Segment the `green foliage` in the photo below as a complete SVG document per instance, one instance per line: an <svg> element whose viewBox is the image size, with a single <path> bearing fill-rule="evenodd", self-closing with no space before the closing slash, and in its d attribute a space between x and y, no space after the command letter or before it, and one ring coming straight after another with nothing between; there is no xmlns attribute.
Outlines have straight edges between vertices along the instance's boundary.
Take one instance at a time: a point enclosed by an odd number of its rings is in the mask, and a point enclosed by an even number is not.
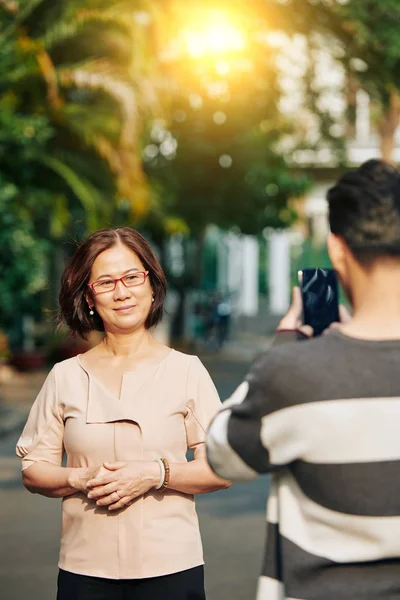
<svg viewBox="0 0 400 600"><path fill-rule="evenodd" d="M145 187L140 177L140 162L137 151L136 117L140 102L130 102L135 98L131 74L132 40L132 10L140 5L142 1L109 3L102 0L77 1L73 0L1 0L0 5L0 299L2 308L0 326L9 327L19 321L24 313L37 314L45 293L47 306L55 303L57 293L60 258L56 259L56 247L72 236L80 237L97 228L110 225L123 214L125 221L132 223L136 208L136 184L139 191ZM147 208L143 201L141 211Z"/></svg>
<svg viewBox="0 0 400 600"><path fill-rule="evenodd" d="M15 185L4 180L0 174L0 302L2 309L0 315L0 327L9 327L26 311L31 312L34 297L46 287L47 283L48 262L47 257L49 249L47 242L37 239L31 220L27 215L16 210L18 191ZM35 194L34 189L30 193Z"/></svg>
<svg viewBox="0 0 400 600"><path fill-rule="evenodd" d="M47 234L63 235L72 221L65 216L68 211L75 219L85 222L88 231L111 224L120 203L126 197L133 215L135 210L134 183L141 179L133 124L136 118L137 107L131 100L134 96L131 78L132 33L131 20L133 2L114 2L112 6L102 0L73 1L27 0L23 2L5 2L0 11L0 40L2 51L0 58L0 113L0 123L8 121L10 109L21 117L21 129L7 130L8 140L0 132L0 156L10 156L13 145L10 135L16 136L18 142L29 136L35 139L36 147L30 144L31 155L22 155L20 164L21 176L14 183L23 187L23 175L26 169L35 171L36 187L45 187L55 199L45 206L29 206L34 219L45 210L49 218ZM6 171L11 165L1 162L0 170ZM19 202L23 205L24 199L20 193Z"/></svg>
<svg viewBox="0 0 400 600"><path fill-rule="evenodd" d="M343 28L351 36L347 43L348 55L344 60L349 71L356 70L357 77L374 97L381 101L384 107L387 105L391 92L395 89L400 90L400 42L398 32L400 20L400 4L394 0L369 0L365 3L361 0L352 0L346 5L340 8L340 13L344 21ZM361 69L357 68L357 63L351 63L352 58L360 59L366 64Z"/></svg>
<svg viewBox="0 0 400 600"><path fill-rule="evenodd" d="M343 2L320 0L296 0L283 4L276 0L270 0L262 12L273 26L290 34L302 33L310 38L316 32L339 41L342 47L336 47L336 57L344 65L349 76L358 80L379 100L385 104L392 88L400 89L400 39L398 33L400 18L400 3L396 0L350 0Z"/></svg>
<svg viewBox="0 0 400 600"><path fill-rule="evenodd" d="M38 206L49 203L50 197L48 190L37 186L35 171L37 153L41 152L52 135L52 130L48 121L44 116L24 115L17 112L14 96L9 93L0 97L0 303L2 307L0 315L0 327L7 327L17 320L25 310L31 312L35 296L47 286L47 255L50 245L37 237L28 206Z"/></svg>

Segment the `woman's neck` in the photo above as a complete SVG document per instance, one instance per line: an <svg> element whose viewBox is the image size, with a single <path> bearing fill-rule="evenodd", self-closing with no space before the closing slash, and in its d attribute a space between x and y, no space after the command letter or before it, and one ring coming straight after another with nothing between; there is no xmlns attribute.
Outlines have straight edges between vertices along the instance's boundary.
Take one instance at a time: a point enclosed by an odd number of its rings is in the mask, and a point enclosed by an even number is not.
<svg viewBox="0 0 400 600"><path fill-rule="evenodd" d="M119 334L106 332L106 334L101 345L101 349L106 353L113 356L130 357L132 358L140 356L147 353L147 351L157 343L151 334L148 330L141 330L139 331L127 334Z"/></svg>

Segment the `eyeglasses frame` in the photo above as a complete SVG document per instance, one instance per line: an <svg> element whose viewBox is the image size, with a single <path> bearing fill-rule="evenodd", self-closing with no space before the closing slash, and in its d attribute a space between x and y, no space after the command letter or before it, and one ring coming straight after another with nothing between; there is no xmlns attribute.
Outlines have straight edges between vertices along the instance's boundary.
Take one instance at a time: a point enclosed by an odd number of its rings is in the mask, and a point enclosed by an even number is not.
<svg viewBox="0 0 400 600"><path fill-rule="evenodd" d="M113 289L108 290L101 292L95 292L94 285L101 282L101 280L98 280L92 283L88 283L87 285L92 291L95 296L100 295L106 293L114 292L116 288L117 283L120 281L126 288L137 287L144 284L149 274L149 271L135 271L134 275L135 274L144 274L144 279L142 283L132 286L128 286L124 283L123 279L131 274L128 273L119 278L112 279L114 285Z"/></svg>

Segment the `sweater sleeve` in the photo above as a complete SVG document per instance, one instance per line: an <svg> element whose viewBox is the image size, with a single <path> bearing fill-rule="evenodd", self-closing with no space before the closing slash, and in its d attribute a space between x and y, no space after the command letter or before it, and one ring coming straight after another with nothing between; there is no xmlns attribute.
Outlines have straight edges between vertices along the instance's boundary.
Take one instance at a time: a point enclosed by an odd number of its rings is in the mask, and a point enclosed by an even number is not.
<svg viewBox="0 0 400 600"><path fill-rule="evenodd" d="M222 408L213 420L208 431L207 444L207 458L211 467L219 476L234 481L242 481L251 480L262 474L277 470L296 459L298 450L297 442L293 443L291 417L287 416L285 395L276 379L275 374L285 363L285 350L272 348L259 357L244 380L236 390L230 399L223 403ZM288 368L286 380L290 375L290 368ZM293 337L287 340L293 342Z"/></svg>

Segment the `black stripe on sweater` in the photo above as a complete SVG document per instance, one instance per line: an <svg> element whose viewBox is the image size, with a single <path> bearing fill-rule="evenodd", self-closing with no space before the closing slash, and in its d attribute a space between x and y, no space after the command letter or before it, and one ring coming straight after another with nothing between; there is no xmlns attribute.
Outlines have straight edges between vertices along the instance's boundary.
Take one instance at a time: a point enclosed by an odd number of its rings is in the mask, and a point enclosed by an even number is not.
<svg viewBox="0 0 400 600"><path fill-rule="evenodd" d="M398 366L400 362L400 344L398 340L391 342L368 342L342 337L334 332L328 336L321 336L305 342L285 344L277 348L273 348L264 353L253 365L247 377L250 385L248 397L252 400L254 414L261 416L271 414L286 407L327 400L355 398L396 397L400 395L400 372Z"/></svg>
<svg viewBox="0 0 400 600"><path fill-rule="evenodd" d="M299 486L304 494L313 501L331 510L351 515L377 517L385 517L400 516L400 461L390 461L343 464L317 464L300 461L296 461L290 468Z"/></svg>
<svg viewBox="0 0 400 600"><path fill-rule="evenodd" d="M262 575L282 582L281 559L280 536L278 526L279 525L267 522L266 539L266 545L264 555L264 561L262 567Z"/></svg>
<svg viewBox="0 0 400 600"><path fill-rule="evenodd" d="M269 453L263 446L260 439L261 421L253 418L248 414L246 414L246 406L244 404L234 408L241 409L237 414L231 414L228 424L228 431L227 435L228 443L232 448L245 462L250 467L259 473L264 473L271 470L271 466L269 460Z"/></svg>
<svg viewBox="0 0 400 600"><path fill-rule="evenodd" d="M267 534L274 549L267 549L262 575L283 581L285 588L285 596L307 600L364 600L376 600L380 599L393 600L400 600L400 558L361 563L338 563L306 552L278 533L278 526L269 524ZM274 564L279 551L286 558L280 568Z"/></svg>

